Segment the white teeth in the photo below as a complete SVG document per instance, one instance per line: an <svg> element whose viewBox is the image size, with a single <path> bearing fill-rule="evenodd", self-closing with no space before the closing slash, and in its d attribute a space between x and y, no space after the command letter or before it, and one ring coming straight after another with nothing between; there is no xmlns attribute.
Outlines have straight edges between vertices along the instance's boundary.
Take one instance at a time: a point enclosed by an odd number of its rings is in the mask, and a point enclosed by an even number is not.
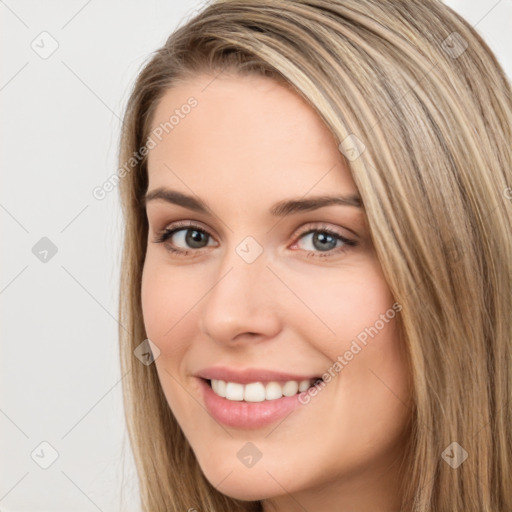
<svg viewBox="0 0 512 512"><path fill-rule="evenodd" d="M242 401L244 398L244 385L239 383L227 382L226 385L226 398L230 400L238 401Z"/></svg>
<svg viewBox="0 0 512 512"><path fill-rule="evenodd" d="M265 386L260 382L256 382L245 385L244 396L244 401L256 402L260 402L266 399L266 395Z"/></svg>
<svg viewBox="0 0 512 512"><path fill-rule="evenodd" d="M299 392L303 392L307 390L310 386L311 382L308 380L304 380L299 383L299 387L298 390Z"/></svg>
<svg viewBox="0 0 512 512"><path fill-rule="evenodd" d="M212 389L217 395L233 401L261 402L265 400L274 400L285 396L289 397L301 392L305 391L314 383L315 379L298 381L287 381L284 385L274 381L269 382L265 385L260 382L249 383L245 385L238 383L212 379L211 384Z"/></svg>
<svg viewBox="0 0 512 512"><path fill-rule="evenodd" d="M211 380L212 389L213 389L216 394L222 397L226 397L226 382L221 380Z"/></svg>
<svg viewBox="0 0 512 512"><path fill-rule="evenodd" d="M266 386L266 400L272 400L281 398L283 395L282 391L282 387L279 383L275 382L269 382Z"/></svg>
<svg viewBox="0 0 512 512"><path fill-rule="evenodd" d="M288 396L292 396L296 394L297 394L299 385L300 384L296 381L287 381L283 387L283 395Z"/></svg>

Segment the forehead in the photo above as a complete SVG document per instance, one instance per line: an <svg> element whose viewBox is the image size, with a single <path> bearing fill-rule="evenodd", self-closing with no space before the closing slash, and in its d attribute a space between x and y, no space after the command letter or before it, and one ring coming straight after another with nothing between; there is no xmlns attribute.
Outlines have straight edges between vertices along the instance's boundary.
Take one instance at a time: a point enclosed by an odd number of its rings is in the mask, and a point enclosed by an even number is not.
<svg viewBox="0 0 512 512"><path fill-rule="evenodd" d="M261 199L279 200L283 194L299 196L312 191L316 193L330 193L334 190L343 193L356 192L356 187L333 136L317 114L300 96L284 86L266 77L233 75L225 76L199 75L168 90L159 102L152 120L151 133L159 132L159 137L152 136L157 145L148 154L149 189L162 186L170 186L184 190L184 185L196 193L221 191L241 194L249 200L249 196Z"/></svg>

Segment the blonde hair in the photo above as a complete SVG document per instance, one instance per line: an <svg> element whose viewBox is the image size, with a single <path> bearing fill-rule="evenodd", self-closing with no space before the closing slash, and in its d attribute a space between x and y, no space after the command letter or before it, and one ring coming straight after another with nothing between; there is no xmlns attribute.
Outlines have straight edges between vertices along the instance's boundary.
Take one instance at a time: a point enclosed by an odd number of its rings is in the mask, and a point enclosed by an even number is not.
<svg viewBox="0 0 512 512"><path fill-rule="evenodd" d="M202 73L228 72L268 76L291 87L313 107L331 131L343 154L362 198L375 248L392 294L403 307L398 324L406 342L413 383L412 431L403 465L403 511L424 512L503 512L512 510L512 227L512 93L509 81L487 44L465 20L438 0L221 0L209 5L173 33L140 72L127 105L119 154L121 166L145 145L155 107L166 91L178 82ZM145 367L132 353L145 338L140 293L148 226L141 200L148 184L145 157L119 180L125 225L120 297L120 348L127 427L138 473L143 510L148 512L189 510L216 512L262 510L262 502L241 502L223 495L207 481L163 394L154 364ZM455 469L445 462L441 453L455 441L469 454L466 460Z"/></svg>

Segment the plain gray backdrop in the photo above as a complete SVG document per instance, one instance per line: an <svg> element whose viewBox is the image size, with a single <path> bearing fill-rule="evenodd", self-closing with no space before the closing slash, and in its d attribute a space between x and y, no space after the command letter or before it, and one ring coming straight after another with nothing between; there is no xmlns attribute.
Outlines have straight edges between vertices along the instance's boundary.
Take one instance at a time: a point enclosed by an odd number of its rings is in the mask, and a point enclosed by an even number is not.
<svg viewBox="0 0 512 512"><path fill-rule="evenodd" d="M0 512L95 512L139 511L135 473L124 427L117 333L117 303L122 226L117 188L100 201L91 192L115 173L120 121L128 93L138 71L151 52L163 44L170 33L205 4L204 0L190 1L50 0L0 0L0 32L1 66L0 84L1 154L0 222L1 230L0 297L1 306L0 429ZM445 2L465 17L486 40L511 78L512 74L512 0L450 0ZM121 488L126 498L120 502Z"/></svg>

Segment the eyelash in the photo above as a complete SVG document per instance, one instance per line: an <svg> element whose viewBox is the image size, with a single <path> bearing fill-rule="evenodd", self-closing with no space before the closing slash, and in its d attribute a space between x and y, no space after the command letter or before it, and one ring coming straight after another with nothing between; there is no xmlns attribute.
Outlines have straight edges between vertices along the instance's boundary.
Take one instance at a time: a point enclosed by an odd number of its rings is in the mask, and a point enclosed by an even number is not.
<svg viewBox="0 0 512 512"><path fill-rule="evenodd" d="M357 245L355 241L347 238L326 226L317 226L319 227L308 229L306 228L304 232L299 233L293 245L303 237L312 233L318 232L330 235L339 241L343 242L344 245L327 251L308 251L307 257L328 258L347 251L349 247L353 247ZM157 233L154 243L164 243L176 233L183 230L192 229L204 233L211 238L213 237L206 230L195 224L183 221L177 222ZM177 249L167 244L166 248L169 252L181 257L185 257L193 253L195 257L201 254L204 248L198 249Z"/></svg>

